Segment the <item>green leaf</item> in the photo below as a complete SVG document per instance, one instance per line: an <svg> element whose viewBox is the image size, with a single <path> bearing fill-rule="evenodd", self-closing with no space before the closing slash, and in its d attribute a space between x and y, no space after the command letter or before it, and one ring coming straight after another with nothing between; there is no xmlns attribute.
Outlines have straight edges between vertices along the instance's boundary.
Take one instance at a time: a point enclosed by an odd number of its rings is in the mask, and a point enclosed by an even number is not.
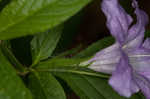
<svg viewBox="0 0 150 99"><path fill-rule="evenodd" d="M24 84L21 80L17 75L15 70L6 59L3 54L0 48L0 79L1 77L0 84L0 99L32 99L31 93L29 91L24 85Z"/></svg>
<svg viewBox="0 0 150 99"><path fill-rule="evenodd" d="M28 82L29 80L29 84L28 86L31 90L32 93L34 97L34 99L66 99L65 93L64 93L63 89L59 83L55 78L55 77L50 74L51 73L45 72L36 72L32 73L29 77Z"/></svg>
<svg viewBox="0 0 150 99"><path fill-rule="evenodd" d="M52 53L56 47L57 44L61 36L62 30L62 26L57 26L59 27L54 28L49 31L45 33L41 33L35 36L31 42L31 46L32 54L33 60L32 58L33 62L33 65L37 64L39 61L47 58L50 56L51 56Z"/></svg>
<svg viewBox="0 0 150 99"><path fill-rule="evenodd" d="M97 52L104 48L105 48L114 43L114 41L115 41L113 37L104 37L106 38L102 39L91 45L89 47L82 51L78 54L74 57L76 57L80 58L92 56L93 55Z"/></svg>
<svg viewBox="0 0 150 99"><path fill-rule="evenodd" d="M75 92L78 96L80 96L81 99L127 99L119 95L112 89L108 83L107 79L98 78L98 77L89 76L81 75L65 74L55 74L62 79L67 82L67 83ZM129 99L141 99L141 96L139 95L134 95L134 96Z"/></svg>
<svg viewBox="0 0 150 99"><path fill-rule="evenodd" d="M38 32L42 32L50 28L52 28L59 24L63 22L72 16L76 13L82 8L90 2L92 0L31 0L33 1L25 0L12 0L3 10L0 15L0 39L8 39L23 36L36 33Z"/></svg>

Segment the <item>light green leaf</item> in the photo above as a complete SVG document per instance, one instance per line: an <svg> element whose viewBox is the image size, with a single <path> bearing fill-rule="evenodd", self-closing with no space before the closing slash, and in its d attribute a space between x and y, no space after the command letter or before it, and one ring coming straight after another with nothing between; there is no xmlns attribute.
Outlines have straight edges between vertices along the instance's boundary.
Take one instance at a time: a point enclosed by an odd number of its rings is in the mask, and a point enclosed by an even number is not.
<svg viewBox="0 0 150 99"><path fill-rule="evenodd" d="M108 83L107 79L104 79L96 77L81 75L65 74L56 74L57 76L61 78L65 81L66 81L69 86L75 91L78 96L80 96L81 99L128 99L124 97L122 97L119 95L114 91L113 90ZM141 99L141 96L139 95L134 95L134 96L129 99Z"/></svg>
<svg viewBox="0 0 150 99"><path fill-rule="evenodd" d="M37 64L39 61L47 58L50 56L51 56L52 53L56 47L57 44L61 36L62 30L62 26L57 26L59 27L54 28L49 31L45 33L41 33L35 36L31 42L31 48L33 60L33 65Z"/></svg>
<svg viewBox="0 0 150 99"><path fill-rule="evenodd" d="M64 93L63 89L59 83L55 78L55 77L50 74L51 73L45 72L36 72L32 73L29 77L28 82L29 80L29 84L28 86L31 90L32 93L34 97L34 99L66 99L65 93Z"/></svg>
<svg viewBox="0 0 150 99"><path fill-rule="evenodd" d="M6 59L3 54L0 48L0 80L1 78L0 83L0 99L32 99L31 93L29 91L24 85L24 84L21 80L17 75L15 70Z"/></svg>
<svg viewBox="0 0 150 99"><path fill-rule="evenodd" d="M88 57L93 55L97 52L103 49L104 48L105 48L114 43L114 38L112 37L106 37L94 43L84 50L80 52L80 53L75 56L77 58L78 57L79 58Z"/></svg>
<svg viewBox="0 0 150 99"><path fill-rule="evenodd" d="M63 22L72 16L76 13L82 8L90 2L92 0L12 0L3 10L0 15L0 39L6 39L18 37L36 33L38 32L42 32L50 28L52 28L59 24Z"/></svg>

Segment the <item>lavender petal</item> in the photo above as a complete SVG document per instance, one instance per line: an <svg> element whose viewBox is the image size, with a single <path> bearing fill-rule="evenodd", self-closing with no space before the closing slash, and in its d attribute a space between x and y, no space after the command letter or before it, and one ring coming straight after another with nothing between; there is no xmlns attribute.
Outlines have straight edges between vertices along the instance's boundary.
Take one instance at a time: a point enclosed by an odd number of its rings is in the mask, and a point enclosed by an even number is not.
<svg viewBox="0 0 150 99"><path fill-rule="evenodd" d="M90 61L89 59L89 63L92 62L89 67L89 68L94 70L100 72L111 74L115 69L116 68L116 64L119 62L120 56L120 47L117 43L115 44L114 44L111 46L107 48L106 48L103 50L97 53L96 54Z"/></svg>
<svg viewBox="0 0 150 99"><path fill-rule="evenodd" d="M135 13L137 17L137 23L130 28L128 32L128 36L125 43L127 44L125 44L127 47L127 49L134 49L140 47L142 45L144 37L145 27L147 25L148 21L148 16L143 10L139 9L136 1L134 0L133 1L135 2L133 2L135 9Z"/></svg>
<svg viewBox="0 0 150 99"><path fill-rule="evenodd" d="M132 19L119 4L118 1L119 0L103 0L102 5L102 9L107 18L107 26L109 29L111 33L116 39L118 42L122 44L124 42L126 35L127 37L127 33L130 23L131 25Z"/></svg>
<svg viewBox="0 0 150 99"><path fill-rule="evenodd" d="M144 41L143 46L144 48L149 49L150 49L150 38L148 38Z"/></svg>
<svg viewBox="0 0 150 99"><path fill-rule="evenodd" d="M142 75L136 74L134 75L134 79L141 90L144 95L145 97L146 95L146 99L150 99L150 79L149 79Z"/></svg>
<svg viewBox="0 0 150 99"><path fill-rule="evenodd" d="M109 84L121 95L126 97L130 97L133 93L135 93L139 91L139 89L136 83L134 82L132 72L133 72L132 68L129 63L128 58L125 54L123 54L120 61L117 66L116 70L113 72L112 76L109 81Z"/></svg>
<svg viewBox="0 0 150 99"><path fill-rule="evenodd" d="M128 55L130 63L131 64L133 69L137 72L145 73L146 72L150 72L150 49L143 48L139 48L137 49L132 51L128 53Z"/></svg>

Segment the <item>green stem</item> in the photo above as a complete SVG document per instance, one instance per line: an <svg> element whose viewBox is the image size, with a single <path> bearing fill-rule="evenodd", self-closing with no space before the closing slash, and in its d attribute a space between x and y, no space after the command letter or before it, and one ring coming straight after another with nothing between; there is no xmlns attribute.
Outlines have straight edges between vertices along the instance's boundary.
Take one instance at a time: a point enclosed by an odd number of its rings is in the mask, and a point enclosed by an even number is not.
<svg viewBox="0 0 150 99"><path fill-rule="evenodd" d="M23 72L23 73L27 71L27 70L16 58L13 54L5 45L1 43L1 46L0 47L3 53L9 61L17 70L17 71L22 72Z"/></svg>
<svg viewBox="0 0 150 99"><path fill-rule="evenodd" d="M95 73L83 71L71 70L67 70L57 69L53 69L43 70L45 69L41 70L36 69L37 72L50 72L63 73L71 73L83 75L93 76L98 77L105 78L109 78L109 75L106 75Z"/></svg>

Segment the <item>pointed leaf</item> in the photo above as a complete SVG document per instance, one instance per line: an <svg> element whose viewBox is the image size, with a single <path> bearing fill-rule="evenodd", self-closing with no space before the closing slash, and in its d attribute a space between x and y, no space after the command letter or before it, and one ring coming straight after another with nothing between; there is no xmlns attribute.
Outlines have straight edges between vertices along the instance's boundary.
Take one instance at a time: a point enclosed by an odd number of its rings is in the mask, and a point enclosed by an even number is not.
<svg viewBox="0 0 150 99"><path fill-rule="evenodd" d="M55 78L55 77L50 74L51 73L45 72L36 72L32 73L29 77L28 82L29 80L29 85L28 85L31 90L32 93L34 97L34 99L65 99L66 97L64 92L63 89L59 83Z"/></svg>
<svg viewBox="0 0 150 99"><path fill-rule="evenodd" d="M55 28L50 30L51 31L49 31L45 33L41 33L35 36L31 42L31 48L33 60L33 64L35 64L39 62L41 60L48 58L50 56L51 56L52 53L56 47L57 44L61 36L62 30L62 26L59 26Z"/></svg>
<svg viewBox="0 0 150 99"><path fill-rule="evenodd" d="M36 33L38 32L42 32L50 28L52 28L68 19L69 18L76 13L87 4L92 0L12 0L3 10L0 15L0 39L6 39L18 37Z"/></svg>

